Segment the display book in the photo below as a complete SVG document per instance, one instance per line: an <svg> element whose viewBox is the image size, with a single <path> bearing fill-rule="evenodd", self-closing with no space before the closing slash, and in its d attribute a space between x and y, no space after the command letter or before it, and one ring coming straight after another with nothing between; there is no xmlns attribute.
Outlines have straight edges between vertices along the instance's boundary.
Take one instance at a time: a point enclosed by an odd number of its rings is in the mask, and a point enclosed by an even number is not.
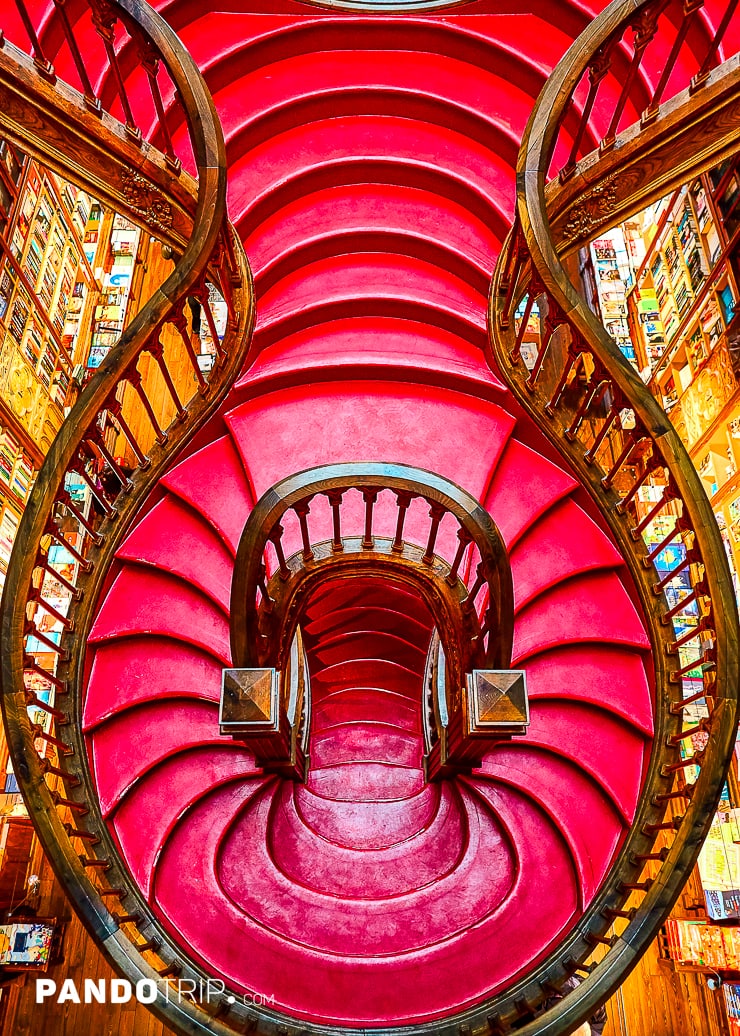
<svg viewBox="0 0 740 1036"><path fill-rule="evenodd" d="M725 983L723 986L723 993L725 1002L726 1012L730 1036L740 1036L740 985L733 983Z"/></svg>
<svg viewBox="0 0 740 1036"><path fill-rule="evenodd" d="M639 263L641 256L634 250L639 244L639 238L626 234L622 227L617 227L592 242L589 246L592 260L598 305L604 325L626 358L633 364L637 361L627 318L627 294L633 282L635 268Z"/></svg>
<svg viewBox="0 0 740 1036"><path fill-rule="evenodd" d="M666 922L665 930L670 958L684 966L693 967L722 978L721 972L740 972L740 929L733 927L712 926L701 920L688 920L670 919ZM740 982L722 981L722 987L727 1023L731 1036L740 1036Z"/></svg>
<svg viewBox="0 0 740 1036"><path fill-rule="evenodd" d="M21 919L0 925L0 968L7 971L30 970L40 972L45 972L53 961L58 932L57 918Z"/></svg>
<svg viewBox="0 0 740 1036"><path fill-rule="evenodd" d="M726 980L726 973L740 972L740 930L735 927L722 927L708 924L703 920L669 919L665 926L669 957L683 966L693 967L723 979L722 988L728 1029L731 1036L740 1036L740 982Z"/></svg>
<svg viewBox="0 0 740 1036"><path fill-rule="evenodd" d="M723 987L727 1019L730 1033L740 1035L740 898L740 809L727 807L716 814L709 834L701 849L698 865L708 919L669 918L665 925L665 943L668 957L680 966L716 974L724 978ZM738 982L726 981L737 977Z"/></svg>
<svg viewBox="0 0 740 1036"><path fill-rule="evenodd" d="M85 236L85 248L98 248L97 263L101 275L102 287L95 310L89 349L86 359L87 369L96 369L118 340L125 327L134 269L141 236L141 231L121 214L109 215L109 224L104 230L99 205Z"/></svg>

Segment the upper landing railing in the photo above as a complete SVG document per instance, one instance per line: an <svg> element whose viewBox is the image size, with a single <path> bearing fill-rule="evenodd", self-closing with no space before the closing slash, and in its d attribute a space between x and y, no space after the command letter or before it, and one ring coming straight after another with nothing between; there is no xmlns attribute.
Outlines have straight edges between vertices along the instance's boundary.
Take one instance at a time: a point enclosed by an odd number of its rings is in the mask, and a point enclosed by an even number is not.
<svg viewBox="0 0 740 1036"><path fill-rule="evenodd" d="M18 19L6 4L0 19L0 134L172 246L176 267L128 326L82 392L45 459L20 525L4 591L2 607L2 674L3 712L15 774L46 852L85 924L128 977L154 978L165 988L167 977L180 973L176 948L154 934L130 877L107 858L109 848L94 798L79 729L85 646L94 608L117 547L161 473L217 408L246 360L254 311L250 273L242 247L226 215L226 160L222 130L209 93L199 71L170 28L149 6L130 0L55 1L55 52L47 50L39 23L23 0L17 0ZM186 1032L204 1031L203 1013L187 1001L169 1001L164 992L153 1009ZM199 305L213 351L211 371L202 371L194 345L193 308ZM129 91L130 76L120 66L121 45L133 42L149 90ZM30 723L28 705L46 714L48 723ZM209 1031L230 1031L216 1024Z"/></svg>
<svg viewBox="0 0 740 1036"><path fill-rule="evenodd" d="M424 600L435 622L437 646L442 645L444 664L430 660L438 678L419 689L426 738L425 769L428 780L476 766L492 743L512 735L511 724L502 722L493 712L478 722L479 681L511 676L514 612L512 576L505 544L491 516L467 492L440 476L407 465L372 463L343 463L311 469L286 478L265 493L249 516L239 543L231 589L231 647L234 687L241 677L246 698L250 684L270 677L275 683L274 717L267 737L263 720L241 725L239 736L247 741L262 765L279 767L301 780L305 775L305 744L302 716L291 709L289 672L293 643L307 600L322 581L348 575L374 574L410 585ZM447 539L449 557L440 556L440 541Z"/></svg>
<svg viewBox="0 0 740 1036"><path fill-rule="evenodd" d="M89 191L95 198L143 226L181 253L192 236L199 203L201 216L211 210L215 221L212 229L220 234L222 213L218 198L225 190L225 167L219 159L221 133L208 91L186 71L191 61L164 21L154 31L151 12L132 2L111 3L106 0L53 0L53 17L41 28L41 5L29 6L25 0L9 0L0 21L0 132L51 169ZM54 53L41 40L54 40ZM134 55L138 68L130 68ZM160 35L156 43L152 31Z"/></svg>
<svg viewBox="0 0 740 1036"><path fill-rule="evenodd" d="M613 4L579 39L579 53L563 59L558 68L558 81L563 92L557 99L559 116L548 125L558 126L547 155L538 147L538 161L546 161L544 191L553 246L561 257L594 237L598 230L620 223L692 178L712 168L737 151L737 125L740 112L740 60L731 52L737 44L737 0L721 0L718 5L696 1L654 0L624 12ZM545 90L554 98L551 78ZM527 163L528 179L537 172Z"/></svg>
<svg viewBox="0 0 740 1036"><path fill-rule="evenodd" d="M522 1036L557 1036L584 1020L621 982L655 934L689 874L712 819L733 750L738 710L738 616L722 541L708 497L675 429L571 280L560 257L728 155L740 142L726 115L740 107L736 57L720 63L723 40L737 35L734 0L718 14L713 30L700 1L677 4L616 0L590 25L557 66L537 101L524 136L518 162L516 220L495 269L490 308L491 361L547 436L570 463L608 521L635 580L650 629L656 678L654 747L634 827L594 905L573 934L569 956L550 960L519 992L525 1002L537 999L537 985L558 984L569 971L578 970L585 980L541 1019L521 1029ZM687 706L705 703L707 717L692 725L681 720ZM532 317L538 325L533 351L524 356L523 345L532 335Z"/></svg>

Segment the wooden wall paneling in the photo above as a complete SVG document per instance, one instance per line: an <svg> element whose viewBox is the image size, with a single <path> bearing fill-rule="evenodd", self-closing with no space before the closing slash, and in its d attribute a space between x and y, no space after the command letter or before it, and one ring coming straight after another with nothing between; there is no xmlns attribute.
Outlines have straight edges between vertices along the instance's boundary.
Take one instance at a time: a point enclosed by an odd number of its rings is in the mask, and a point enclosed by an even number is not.
<svg viewBox="0 0 740 1036"><path fill-rule="evenodd" d="M0 1031L3 1036L166 1036L170 1032L145 1007L134 1000L126 1004L58 1004L50 1000L43 1005L35 1004L35 975L21 975L3 990L3 996L7 998L6 1015ZM72 910L61 888L54 878L50 864L44 859L39 871L42 892L39 907L39 916L55 916L64 924L63 959L50 967L48 974L60 987L65 978L71 978L82 991L85 978L109 981L117 976Z"/></svg>
<svg viewBox="0 0 740 1036"><path fill-rule="evenodd" d="M607 1008L609 1021L603 1036L728 1036L729 1031L725 1017L722 992L709 990L704 974L674 972L669 964L660 962L657 940L650 947L618 992L609 1002ZM625 1026L622 1022L621 1006L623 1010Z"/></svg>

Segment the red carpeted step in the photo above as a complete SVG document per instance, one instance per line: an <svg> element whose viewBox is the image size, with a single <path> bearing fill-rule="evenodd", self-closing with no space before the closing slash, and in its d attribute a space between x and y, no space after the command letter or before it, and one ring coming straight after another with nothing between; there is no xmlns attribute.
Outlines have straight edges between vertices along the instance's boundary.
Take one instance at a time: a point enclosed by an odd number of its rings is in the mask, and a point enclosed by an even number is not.
<svg viewBox="0 0 740 1036"><path fill-rule="evenodd" d="M360 581L352 579L343 583L329 582L315 589L305 607L305 629L310 633L313 627L313 622L320 622L326 617L341 617L339 621L346 621L342 613L350 609L361 608L364 615L368 614L367 609L371 609L375 612L385 612L392 615L396 609L422 629L429 629L429 611L419 595L412 590L397 586L393 586L393 600L389 602L388 587L375 581Z"/></svg>
<svg viewBox="0 0 740 1036"><path fill-rule="evenodd" d="M483 498L484 505L494 519L510 551L524 532L549 511L556 503L572 493L577 484L573 476L520 442L513 440L509 444L499 463L491 472L492 480Z"/></svg>
<svg viewBox="0 0 740 1036"><path fill-rule="evenodd" d="M406 613L391 607L386 589L379 587L379 596L384 605L374 607L368 604L362 605L355 603L354 607L337 608L335 605L312 621L302 625L304 640L309 639L317 643L334 633L348 627L355 628L360 624L372 632L402 634L410 644L422 644L429 632L428 613L426 613L427 622L421 622ZM410 594L403 594L402 607L410 599L418 603L418 599ZM355 591L355 601L364 600L364 596Z"/></svg>
<svg viewBox="0 0 740 1036"><path fill-rule="evenodd" d="M391 847L408 840L432 822L440 807L441 785L426 784L417 795L394 801L353 802L321 799L306 789L305 785L295 786L292 791L297 815L305 828L330 843L358 851Z"/></svg>
<svg viewBox="0 0 740 1036"><path fill-rule="evenodd" d="M162 482L172 492L187 501L203 518L214 526L235 555L243 527L254 502L240 458L229 435L212 442L176 465L163 476Z"/></svg>
<svg viewBox="0 0 740 1036"><path fill-rule="evenodd" d="M317 261L286 276L263 296L254 338L260 349L314 325L357 315L366 316L393 314L419 321L477 343L483 348L485 340L485 295L472 289L458 277L427 262L401 255L388 257L381 253L334 256Z"/></svg>
<svg viewBox="0 0 740 1036"><path fill-rule="evenodd" d="M428 181L437 182L439 193L466 204L481 215L487 210L508 215L511 205L505 164L492 150L458 131L392 115L386 117L345 115L334 119L318 118L255 145L246 156L233 161L234 186L231 195L235 217L247 233L279 206L292 202L305 191L303 181L323 187L344 178L337 166L374 165L384 169L392 183L401 174L406 185L423 188Z"/></svg>
<svg viewBox="0 0 740 1036"><path fill-rule="evenodd" d="M218 745L196 746L185 755L178 754L161 762L142 777L120 797L114 807L114 831L135 878L145 896L150 897L156 861L175 823L204 797L223 785L238 782L240 787L252 780L256 789L270 779L256 771L252 754L237 744L222 743Z"/></svg>
<svg viewBox="0 0 740 1036"><path fill-rule="evenodd" d="M351 316L327 319L286 336L277 343L263 346L255 363L236 385L242 394L251 396L304 383L308 376L317 381L329 381L356 376L364 378L383 377L392 368L396 379L421 378L434 385L441 381L464 392L480 393L502 403L507 394L500 381L489 369L476 345L450 331L407 315L364 315L354 312Z"/></svg>
<svg viewBox="0 0 740 1036"><path fill-rule="evenodd" d="M422 762L422 751L418 736L411 732L400 730L391 722L375 721L365 722L353 718L341 723L322 727L321 733L316 732L311 743L311 769L320 770L327 767L375 762L420 769ZM376 716L378 712L376 701L367 704Z"/></svg>
<svg viewBox="0 0 740 1036"><path fill-rule="evenodd" d="M493 272L492 257L496 251L496 242L489 227L462 206L428 191L381 184L366 184L361 192L353 185L340 186L300 197L263 222L245 243L249 254L257 257L254 272L258 286L272 285L284 270L304 254L318 251L319 245L330 254L371 237L380 244L381 240L395 240L395 247L422 256L432 245L461 265L471 266L489 280Z"/></svg>
<svg viewBox="0 0 740 1036"><path fill-rule="evenodd" d="M646 660L642 653L622 650L614 645L598 644L565 645L547 651L527 661L526 665L529 697L531 701L550 699L561 701L582 701L614 714L649 737L653 732L650 683L646 671Z"/></svg>
<svg viewBox="0 0 740 1036"><path fill-rule="evenodd" d="M327 727L350 722L382 722L391 723L397 728L419 732L421 723L420 713L416 698L391 691L386 688L372 688L354 685L326 691L319 696L322 687L318 680L314 680L313 688L315 696L312 707L314 719Z"/></svg>
<svg viewBox="0 0 740 1036"><path fill-rule="evenodd" d="M573 578L546 591L518 612L514 640L513 657L518 664L544 650L565 644L588 643L609 643L650 650L650 643L639 615L617 576L613 574L587 573Z"/></svg>
<svg viewBox="0 0 740 1036"><path fill-rule="evenodd" d="M100 725L89 737L91 753L102 810L106 813L113 809L123 795L140 777L161 765L163 761L179 753L187 755L188 751L207 744L220 745L224 743L218 732L218 706L214 703L178 699L173 699L135 706Z"/></svg>
<svg viewBox="0 0 740 1036"><path fill-rule="evenodd" d="M610 540L572 500L567 499L558 503L519 539L510 559L514 581L516 611L522 609L545 591L579 574L601 569L608 570L623 567L622 558Z"/></svg>
<svg viewBox="0 0 740 1036"><path fill-rule="evenodd" d="M83 724L88 731L104 720L117 715L134 705L157 701L170 697L190 697L219 702L223 663L197 647L173 640L167 636L139 635L99 643L96 647L84 705Z"/></svg>
<svg viewBox="0 0 740 1036"><path fill-rule="evenodd" d="M245 404L225 415L235 442L251 474L256 492L260 495L285 475L322 464L363 459L405 464L443 473L480 499L515 424L515 419L501 408L459 393L428 387L422 394L409 385L368 382L336 382L273 393ZM270 449L255 449L258 443L270 443ZM463 449L463 445L475 441L475 449Z"/></svg>
<svg viewBox="0 0 740 1036"><path fill-rule="evenodd" d="M584 903L595 893L611 858L626 830L625 820L598 781L580 767L566 759L536 748L523 752L516 746L501 745L487 755L482 772L495 778L497 783L529 794L532 800L544 808L557 825L575 858ZM480 787L481 775L477 773L473 782Z"/></svg>
<svg viewBox="0 0 740 1036"><path fill-rule="evenodd" d="M569 760L597 781L628 823L632 818L636 803L636 794L646 761L644 737L624 723L594 707L572 702L548 701L539 701L533 711L526 742L519 746L520 754L526 758L532 748L543 748L553 755Z"/></svg>
<svg viewBox="0 0 740 1036"><path fill-rule="evenodd" d="M355 629L324 635L313 648L312 656L315 660L318 672L327 667L339 664L344 661L366 658L391 662L417 672L423 667L426 656L426 645L423 640L416 643L410 642L400 635L394 635L385 631L375 631L363 627Z"/></svg>
<svg viewBox="0 0 740 1036"><path fill-rule="evenodd" d="M89 639L92 644L117 638L146 634L160 635L185 642L208 651L224 665L228 665L230 654L228 619L227 614L210 601L202 591L194 589L181 579L143 566L128 565L116 578L105 597L105 603L93 625Z"/></svg>
<svg viewBox="0 0 740 1036"><path fill-rule="evenodd" d="M379 659L360 658L336 663L323 669L312 676L312 694L317 707L321 705L325 697L342 689L346 690L361 687L376 689L381 693L390 692L403 697L407 701L415 703L418 699L418 673L392 662Z"/></svg>

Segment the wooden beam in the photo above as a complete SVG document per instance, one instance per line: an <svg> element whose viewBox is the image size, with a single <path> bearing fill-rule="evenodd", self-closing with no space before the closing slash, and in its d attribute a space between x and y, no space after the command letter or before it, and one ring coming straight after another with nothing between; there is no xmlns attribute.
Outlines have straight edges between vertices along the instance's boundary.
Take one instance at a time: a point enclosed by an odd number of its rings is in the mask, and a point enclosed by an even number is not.
<svg viewBox="0 0 740 1036"><path fill-rule="evenodd" d="M181 252L192 234L197 197L197 182L183 170L176 176L160 152L145 141L139 146L126 134L123 126L106 113L96 114L87 107L81 94L60 80L52 82L40 75L31 58L5 40L0 48L0 132L46 167L85 190L105 204Z"/></svg>
<svg viewBox="0 0 740 1036"><path fill-rule="evenodd" d="M713 168L740 150L740 57L736 55L713 71L705 86L693 93L686 89L660 107L657 117L644 126L638 122L618 136L614 146L605 152L594 151L578 163L573 173L562 185L557 177L546 186L545 195L553 242L561 258L581 247L601 232L621 223L688 181Z"/></svg>

